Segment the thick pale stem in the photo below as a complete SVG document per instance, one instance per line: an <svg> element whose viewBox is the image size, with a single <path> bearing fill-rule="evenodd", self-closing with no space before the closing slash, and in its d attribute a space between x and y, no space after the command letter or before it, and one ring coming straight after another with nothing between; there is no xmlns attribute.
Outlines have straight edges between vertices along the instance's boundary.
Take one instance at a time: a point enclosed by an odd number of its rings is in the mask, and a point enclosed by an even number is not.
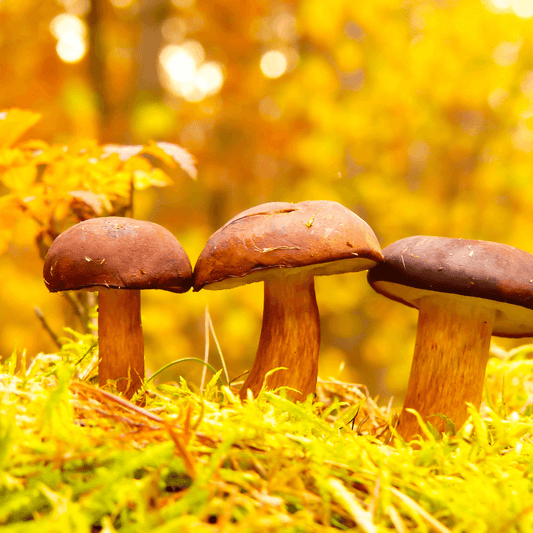
<svg viewBox="0 0 533 533"><path fill-rule="evenodd" d="M99 383L102 387L109 380L117 381L117 390L129 398L140 388L144 377L144 346L140 310L140 290L130 290L106 289L99 291L98 302L99 307L98 314L99 349L100 360L99 367Z"/></svg>
<svg viewBox="0 0 533 533"><path fill-rule="evenodd" d="M479 407L481 399L494 319L494 311L474 306L447 296L427 298L421 301L416 342L408 388L398 427L399 434L407 440L422 432L414 415L404 410L410 407L419 412L423 420L428 421L441 432L446 430L446 421L432 414L443 414L454 422L458 430L467 419L467 402Z"/></svg>
<svg viewBox="0 0 533 533"><path fill-rule="evenodd" d="M309 275L301 276L292 274L280 279L265 281L263 322L259 345L254 363L240 393L241 397L245 399L247 388L257 395L264 385L269 389L285 386L296 389L299 393L288 393L293 399L302 400L315 391L318 371L318 361L320 342L320 322L314 287L314 277ZM286 369L276 371L267 377L267 372L280 367L285 367Z"/></svg>

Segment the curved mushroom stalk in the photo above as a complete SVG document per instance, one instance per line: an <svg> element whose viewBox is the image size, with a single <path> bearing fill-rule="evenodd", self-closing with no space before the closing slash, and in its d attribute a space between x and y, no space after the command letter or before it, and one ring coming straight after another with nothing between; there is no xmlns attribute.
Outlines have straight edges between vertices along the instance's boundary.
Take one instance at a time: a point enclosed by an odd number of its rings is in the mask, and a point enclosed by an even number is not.
<svg viewBox="0 0 533 533"><path fill-rule="evenodd" d="M461 427L468 417L467 402L478 408L481 402L484 379L495 315L495 310L448 296L440 295L432 297L425 297L420 300L418 328L412 366L403 410L400 416L398 432L404 439L409 440L416 434L422 434L416 416L404 410L409 407L418 411L424 421L428 421L440 432L446 431L446 421L441 417L431 415L442 414L451 419L457 428Z"/></svg>
<svg viewBox="0 0 533 533"><path fill-rule="evenodd" d="M248 388L256 396L264 384L272 389L283 386L297 389L299 393L288 393L295 399L303 399L315 390L320 334L319 317L314 290L313 276L338 274L365 270L382 261L383 257L378 241L368 224L347 208L335 202L325 201L310 201L297 203L275 202L260 205L240 213L211 236L197 261L194 271L194 290L198 291L204 288L213 290L229 288L260 281L265 282L265 296L263 326L256 359L240 393L241 398L246 398ZM285 366L288 370L278 370L267 377L269 371Z"/></svg>
<svg viewBox="0 0 533 533"><path fill-rule="evenodd" d="M99 366L99 386L105 386L108 380L116 381L117 390L130 398L141 388L145 373L144 360L144 347L140 309L140 290L99 289L98 305Z"/></svg>
<svg viewBox="0 0 533 533"><path fill-rule="evenodd" d="M315 294L313 275L302 275L292 274L282 278L266 280L264 290L264 307L262 329L258 349L254 363L240 392L241 398L246 398L248 388L256 396L264 386L271 389L283 386L293 388L300 392L287 391L290 398L302 400L315 391L318 371L318 362L320 342L320 320ZM277 370L267 377L267 373L279 367L285 368Z"/></svg>

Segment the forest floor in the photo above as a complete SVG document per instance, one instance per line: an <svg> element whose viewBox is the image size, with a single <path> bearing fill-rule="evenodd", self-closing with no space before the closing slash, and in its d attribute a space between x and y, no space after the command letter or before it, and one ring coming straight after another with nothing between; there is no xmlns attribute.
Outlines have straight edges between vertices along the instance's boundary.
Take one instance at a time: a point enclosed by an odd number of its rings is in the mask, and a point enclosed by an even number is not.
<svg viewBox="0 0 533 533"><path fill-rule="evenodd" d="M215 376L200 395L190 390L185 382L148 387L141 406L92 385L89 378L94 370L83 356L91 340L80 338L56 354L40 356L26 366L23 354L13 355L0 366L0 522L2 533L165 532L319 532L347 530L366 532L533 532L533 417L530 403L532 384L532 345L508 352L495 348L488 368L484 404L456 434L436 435L426 426L424 439L405 443L391 428L397 416L390 406L379 406L363 386L321 381L315 398L295 404L280 394L265 392L253 401L241 402L235 392Z"/></svg>

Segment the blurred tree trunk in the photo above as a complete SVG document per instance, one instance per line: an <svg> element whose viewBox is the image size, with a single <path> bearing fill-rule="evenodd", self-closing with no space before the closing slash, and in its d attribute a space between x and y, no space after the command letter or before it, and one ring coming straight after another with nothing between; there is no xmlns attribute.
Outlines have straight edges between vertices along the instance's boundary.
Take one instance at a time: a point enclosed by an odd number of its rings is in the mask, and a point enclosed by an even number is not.
<svg viewBox="0 0 533 533"><path fill-rule="evenodd" d="M168 6L169 2L166 0L140 0L139 17L140 32L135 52L135 60L138 66L136 89L140 98L153 98L160 97L162 93L158 77L158 60L159 52L163 44L163 38L161 30L162 25L168 14Z"/></svg>
<svg viewBox="0 0 533 533"><path fill-rule="evenodd" d="M105 55L106 53L104 45L104 23L107 0L91 0L91 8L87 18L87 22L89 27L89 46L88 55L89 75L93 91L96 99L99 112L99 122L97 130L99 133L99 141L104 140L103 132L107 131L111 113L112 112L107 101Z"/></svg>
<svg viewBox="0 0 533 533"><path fill-rule="evenodd" d="M90 79L99 110L98 141L105 143L130 143L130 132L129 123L136 98L137 87L135 83L136 73L140 65L141 70L145 57L137 57L135 48L138 35L143 33L141 28L144 12L141 5L140 14L134 14L130 8L119 11L112 6L108 0L92 0L91 7L87 20L89 27L89 47L88 58Z"/></svg>

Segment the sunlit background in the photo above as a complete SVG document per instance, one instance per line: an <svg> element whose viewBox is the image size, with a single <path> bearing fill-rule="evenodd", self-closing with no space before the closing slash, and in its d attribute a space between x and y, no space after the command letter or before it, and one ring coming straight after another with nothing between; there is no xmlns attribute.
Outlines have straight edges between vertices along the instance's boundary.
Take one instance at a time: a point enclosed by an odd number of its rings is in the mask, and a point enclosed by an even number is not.
<svg viewBox="0 0 533 533"><path fill-rule="evenodd" d="M180 239L194 264L210 234L241 210L268 201L335 200L354 210L372 226L383 246L413 234L431 234L499 241L533 252L533 4L528 0L381 0L373 2L306 0L288 1L196 0L5 0L0 3L0 109L16 107L42 112L44 118L26 136L60 144L95 138L99 143L136 144L151 140L176 142L197 157L198 180L175 171L171 187L137 192L134 215L164 224ZM401 398L406 385L416 326L416 312L372 293L362 273L317 279L317 294L322 323L321 377L366 383L374 396ZM175 358L203 357L205 345L205 311L208 306L220 346L233 378L250 366L257 345L262 313L262 287L257 283L240 289L179 295L154 292L143 295L143 319L150 373ZM37 305L58 334L65 324L77 327L63 298L48 294L41 279L42 263L34 242L36 225L21 218L11 248L0 259L0 355L26 349L29 355L55 348L32 309ZM172 380L183 374L195 384L202 369L193 364L169 370L163 379ZM211 338L210 359L219 369L218 351Z"/></svg>

